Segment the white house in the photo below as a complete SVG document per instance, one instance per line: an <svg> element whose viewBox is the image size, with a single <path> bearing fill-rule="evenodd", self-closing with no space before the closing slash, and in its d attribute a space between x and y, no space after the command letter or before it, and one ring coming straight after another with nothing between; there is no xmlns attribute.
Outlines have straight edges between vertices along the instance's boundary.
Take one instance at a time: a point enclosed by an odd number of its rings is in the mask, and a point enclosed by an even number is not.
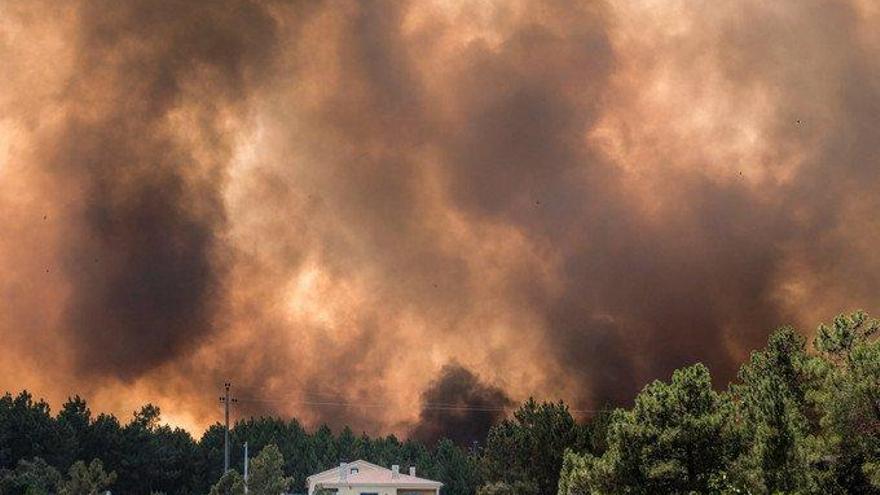
<svg viewBox="0 0 880 495"><path fill-rule="evenodd" d="M337 495L438 495L443 483L417 477L414 466L409 468L409 474L404 474L400 472L399 466L395 465L389 469L361 460L341 464L337 467L307 477L308 495L314 495L317 490L326 490Z"/></svg>

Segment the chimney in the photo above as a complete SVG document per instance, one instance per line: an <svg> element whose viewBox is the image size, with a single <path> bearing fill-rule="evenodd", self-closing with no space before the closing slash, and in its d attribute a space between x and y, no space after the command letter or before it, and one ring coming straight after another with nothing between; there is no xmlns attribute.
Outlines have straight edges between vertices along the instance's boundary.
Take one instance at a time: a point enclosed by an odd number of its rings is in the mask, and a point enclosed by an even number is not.
<svg viewBox="0 0 880 495"><path fill-rule="evenodd" d="M341 481L345 481L347 479L347 475L348 471L347 466L345 462L340 462L339 467L339 476Z"/></svg>
<svg viewBox="0 0 880 495"><path fill-rule="evenodd" d="M398 465L392 465L392 479L398 479L400 474L400 466Z"/></svg>
<svg viewBox="0 0 880 495"><path fill-rule="evenodd" d="M413 477L417 476L416 475L416 467L414 466L410 466L409 469L409 475Z"/></svg>

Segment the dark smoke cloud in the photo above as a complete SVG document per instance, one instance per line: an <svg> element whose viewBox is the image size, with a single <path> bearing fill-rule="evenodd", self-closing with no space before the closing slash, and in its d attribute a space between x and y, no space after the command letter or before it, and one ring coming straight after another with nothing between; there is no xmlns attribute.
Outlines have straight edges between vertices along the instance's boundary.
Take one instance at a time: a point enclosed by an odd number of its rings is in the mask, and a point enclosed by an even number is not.
<svg viewBox="0 0 880 495"><path fill-rule="evenodd" d="M64 327L81 371L131 379L188 351L212 331L211 318L216 310L225 269L222 238L226 223L221 194L232 141L223 125L224 112L240 111L248 93L266 71L274 43L274 22L262 7L242 0L214 4L210 10L195 2L133 2L87 2L78 13L77 55L74 61L75 78L62 96L72 106L59 132L50 137L44 164L53 176L81 194L81 211L71 219L77 228L64 243L61 262L72 288ZM175 125L176 118L192 126L186 131ZM207 156L196 156L203 142Z"/></svg>
<svg viewBox="0 0 880 495"><path fill-rule="evenodd" d="M440 374L422 394L422 409L419 416L419 423L409 432L411 437L433 445L441 438L449 438L460 445L469 446L474 442L484 444L489 428L505 415L505 411L514 405L513 401L499 388L482 383L473 372L456 364L448 364L441 369Z"/></svg>
<svg viewBox="0 0 880 495"><path fill-rule="evenodd" d="M421 1L417 2L130 1L56 2L0 2L0 65L10 68L0 87L0 333L14 355L0 366L0 387L44 389L55 402L72 392L91 393L97 405L126 413L145 400L158 401L171 420L198 429L218 418L213 389L228 380L243 400L237 414L294 414L309 424L349 425L372 433L392 431L428 439L450 434L463 443L482 436L493 414L461 414L420 407L434 402L507 405L531 396L567 400L581 410L628 402L644 383L696 360L707 362L721 386L774 326L787 322L809 327L843 310L872 307L879 284L877 205L880 90L876 7L866 1L718 2L711 10L690 2Z"/></svg>

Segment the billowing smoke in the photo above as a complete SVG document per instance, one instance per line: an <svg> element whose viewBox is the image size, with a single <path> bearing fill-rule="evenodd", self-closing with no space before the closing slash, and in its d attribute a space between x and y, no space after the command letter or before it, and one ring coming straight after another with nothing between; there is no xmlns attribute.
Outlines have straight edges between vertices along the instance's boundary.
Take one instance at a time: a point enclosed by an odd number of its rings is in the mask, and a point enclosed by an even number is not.
<svg viewBox="0 0 880 495"><path fill-rule="evenodd" d="M210 334L225 271L223 236L227 226L222 195L233 144L229 133L235 130L231 115L245 111L243 104L270 64L276 24L264 9L249 2L232 0L207 9L192 2L86 2L77 13L78 29L74 76L62 96L69 107L59 130L48 137L42 165L52 177L76 192L81 209L68 220L76 226L64 239L58 265L72 286L63 326L79 370L131 379L185 353Z"/></svg>
<svg viewBox="0 0 880 495"><path fill-rule="evenodd" d="M440 439L446 437L461 445L470 446L475 442L483 445L490 427L506 415L513 403L501 389L481 383L478 377L468 370L456 364L450 364L443 367L439 376L422 394L422 407L418 423L410 432L410 437L418 439L432 446Z"/></svg>
<svg viewBox="0 0 880 495"><path fill-rule="evenodd" d="M871 310L880 286L878 202L880 130L875 121L880 108L880 10L866 0L720 1L710 7L687 1L338 1L294 3L268 0L67 2L9 0L0 5L0 335L9 351L0 365L0 389L30 388L57 403L70 393L86 394L100 408L126 414L144 401L158 402L169 420L198 430L218 418L216 391L227 380L241 400L235 414L294 414L312 426L324 422L429 439L452 434L462 443L481 437L498 412L527 397L567 400L579 410L626 402L648 381L696 360L706 362L722 385L773 327L787 322L810 327L853 307ZM434 403L468 405L457 410L426 407Z"/></svg>

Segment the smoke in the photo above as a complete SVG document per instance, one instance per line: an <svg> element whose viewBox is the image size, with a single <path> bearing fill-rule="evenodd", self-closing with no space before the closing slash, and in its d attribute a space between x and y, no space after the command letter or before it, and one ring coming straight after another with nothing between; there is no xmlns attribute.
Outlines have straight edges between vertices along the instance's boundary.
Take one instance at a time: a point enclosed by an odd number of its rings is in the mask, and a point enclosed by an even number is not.
<svg viewBox="0 0 880 495"><path fill-rule="evenodd" d="M429 445L433 445L441 438L448 438L461 445L470 445L474 442L485 443L486 435L491 426L505 416L505 410L513 406L511 399L499 388L481 383L478 377L468 370L456 364L449 364L442 368L439 376L422 394L422 407L417 424L410 432L409 436L422 441Z"/></svg>
<svg viewBox="0 0 880 495"><path fill-rule="evenodd" d="M880 92L878 8L863 0L780 2L616 2L494 1L354 2L195 1L55 2L0 1L0 8L0 152L0 334L11 356L0 365L0 388L31 388L56 403L70 393L86 394L98 408L126 414L146 400L160 403L169 420L197 430L219 418L215 391L228 380L241 400L235 414L294 414L306 422L434 439L445 434L464 442L481 437L499 410L527 397L567 400L580 410L627 402L648 381L694 361L704 361L722 386L771 329L786 322L809 328L841 311L870 306L878 294L877 205ZM439 410L433 404L455 403L492 411Z"/></svg>

